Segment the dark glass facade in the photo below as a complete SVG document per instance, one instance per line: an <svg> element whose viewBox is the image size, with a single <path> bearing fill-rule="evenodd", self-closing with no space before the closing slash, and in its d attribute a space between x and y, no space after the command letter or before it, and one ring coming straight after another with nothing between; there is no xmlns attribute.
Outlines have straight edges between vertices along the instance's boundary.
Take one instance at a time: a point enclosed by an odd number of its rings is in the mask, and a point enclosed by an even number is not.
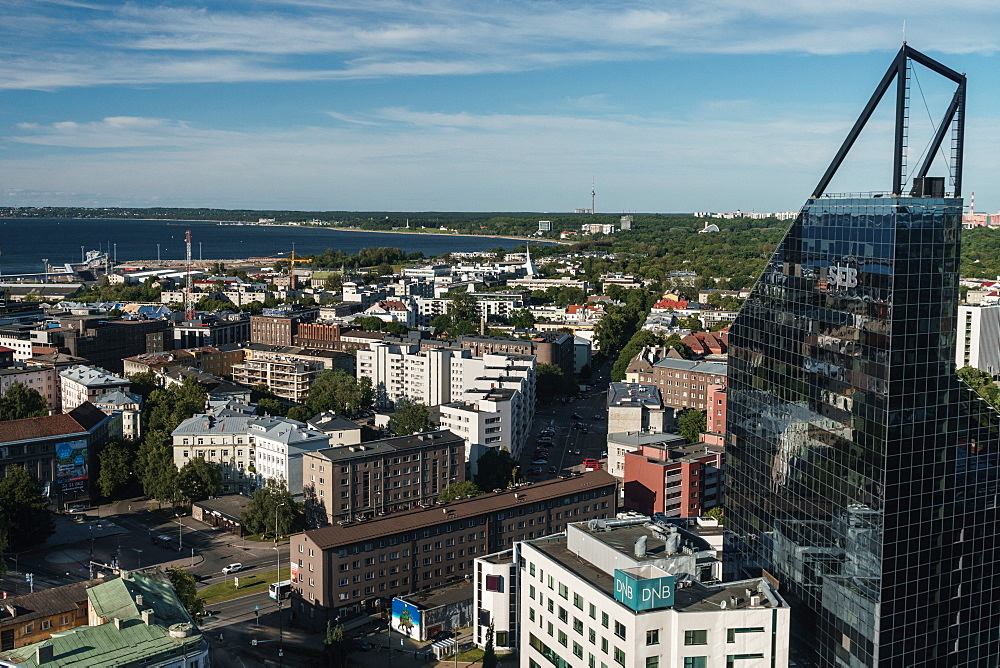
<svg viewBox="0 0 1000 668"><path fill-rule="evenodd" d="M1000 415L957 377L954 368L961 198L874 197L865 199L811 198L774 254L731 330L727 454L727 565L730 576L767 572L780 582L780 592L791 602L801 635L821 666L1000 666L1000 553L997 549L997 485Z"/></svg>

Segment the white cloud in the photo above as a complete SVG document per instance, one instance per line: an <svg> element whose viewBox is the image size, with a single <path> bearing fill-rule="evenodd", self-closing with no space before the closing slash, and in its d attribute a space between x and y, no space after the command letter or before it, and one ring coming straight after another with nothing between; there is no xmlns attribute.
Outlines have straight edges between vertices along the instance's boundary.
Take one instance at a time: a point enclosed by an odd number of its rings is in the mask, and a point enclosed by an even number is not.
<svg viewBox="0 0 1000 668"><path fill-rule="evenodd" d="M7 57L0 62L0 87L45 89L106 84L319 80L344 78L454 75L531 70L584 62L612 62L665 57L671 54L856 53L878 48L890 50L900 42L903 18L911 41L930 51L991 54L998 49L997 15L992 1L958 0L943 10L939 2L920 0L909 3L901 14L898 2L849 0L771 0L676 0L666 5L658 0L637 0L624 4L513 0L485 3L451 0L425 0L421 2L234 2L215 10L182 4L127 3L98 9L62 9L61 3L34 5L23 1L0 9L0 29L13 37L6 42Z"/></svg>

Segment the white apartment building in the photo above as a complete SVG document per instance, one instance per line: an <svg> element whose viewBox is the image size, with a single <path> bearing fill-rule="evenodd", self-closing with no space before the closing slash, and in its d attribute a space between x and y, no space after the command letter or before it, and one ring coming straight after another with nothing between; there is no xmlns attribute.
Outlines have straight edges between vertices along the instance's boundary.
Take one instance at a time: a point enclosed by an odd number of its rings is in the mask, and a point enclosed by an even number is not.
<svg viewBox="0 0 1000 668"><path fill-rule="evenodd" d="M100 395L113 390L129 391L130 387L130 381L98 367L82 365L74 365L64 369L60 374L62 411L66 413L88 401L93 402Z"/></svg>
<svg viewBox="0 0 1000 668"><path fill-rule="evenodd" d="M703 538L681 526L640 518L628 520L597 520L569 525L564 533L515 544L514 555L519 568L513 593L518 597L518 627L507 633L516 637L522 665L537 668L553 665L569 668L613 667L664 668L755 668L788 667L789 606L763 577L732 582L718 582L722 564L713 560L714 548ZM511 608L501 598L488 603L500 606L477 619L476 640L481 645L486 621L504 620Z"/></svg>
<svg viewBox="0 0 1000 668"><path fill-rule="evenodd" d="M142 396L120 390L114 390L99 395L92 401L93 405L106 414L114 418L109 429L115 431L118 436L133 440L138 440L142 437L141 426L141 418Z"/></svg>
<svg viewBox="0 0 1000 668"><path fill-rule="evenodd" d="M423 350L416 344L394 344L375 342L367 349L357 350L357 378L367 377L371 380L376 396L376 405L383 407L391 406L402 398L433 407L461 399L466 390L501 386L502 377L509 387L512 383L522 386L528 400L534 402L534 371L535 361L533 356L505 354L490 354L474 358L470 350L446 347Z"/></svg>
<svg viewBox="0 0 1000 668"><path fill-rule="evenodd" d="M236 492L249 495L255 490L256 478L254 471L254 444L250 433L249 422L258 418L249 415L218 417L211 414L197 414L183 422L171 433L174 463L179 470L191 459L199 457L221 465L223 493Z"/></svg>
<svg viewBox="0 0 1000 668"><path fill-rule="evenodd" d="M517 458L523 449L531 423L531 414L526 412L520 392L516 390L495 388L486 391L472 390L466 393L470 400L439 405L440 416L439 421L441 429L448 429L465 440L466 448L466 460L471 463L471 474L477 475L477 459L489 449L505 449Z"/></svg>
<svg viewBox="0 0 1000 668"><path fill-rule="evenodd" d="M15 361L26 361L32 357L32 342L29 331L22 328L12 328L0 332L0 346L12 349L15 352L13 356Z"/></svg>
<svg viewBox="0 0 1000 668"><path fill-rule="evenodd" d="M267 479L281 479L285 481L287 489L295 496L301 496L303 492L302 471L302 454L330 447L330 438L327 434L308 428L305 424L283 418L257 418L248 420L248 434L255 446L254 457L256 484L258 488L263 487Z"/></svg>
<svg viewBox="0 0 1000 668"><path fill-rule="evenodd" d="M49 411L53 413L60 411L61 401L61 386L59 376L54 366L14 366L0 369L0 395L5 394L11 385L18 382L36 391L46 400Z"/></svg>
<svg viewBox="0 0 1000 668"><path fill-rule="evenodd" d="M963 304L958 306L958 316L955 364L959 368L969 366L989 373L995 380L1000 378L1000 305L967 305Z"/></svg>
<svg viewBox="0 0 1000 668"><path fill-rule="evenodd" d="M525 299L524 293L518 292L505 291L492 293L486 292L481 293L475 292L468 293L476 299L477 313L479 318L493 316L507 318L513 311L527 308L528 303ZM419 297L415 300L417 315L416 324L420 326L429 326L434 317L447 314L452 300L444 297Z"/></svg>

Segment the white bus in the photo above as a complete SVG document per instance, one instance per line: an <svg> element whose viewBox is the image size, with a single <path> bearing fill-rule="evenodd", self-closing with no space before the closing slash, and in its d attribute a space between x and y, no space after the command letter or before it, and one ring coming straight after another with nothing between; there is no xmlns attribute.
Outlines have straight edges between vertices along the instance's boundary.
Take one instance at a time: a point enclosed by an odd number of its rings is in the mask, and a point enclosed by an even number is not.
<svg viewBox="0 0 1000 668"><path fill-rule="evenodd" d="M291 580L286 580L275 583L272 583L269 588L269 597L276 600L285 599L289 597L291 592Z"/></svg>

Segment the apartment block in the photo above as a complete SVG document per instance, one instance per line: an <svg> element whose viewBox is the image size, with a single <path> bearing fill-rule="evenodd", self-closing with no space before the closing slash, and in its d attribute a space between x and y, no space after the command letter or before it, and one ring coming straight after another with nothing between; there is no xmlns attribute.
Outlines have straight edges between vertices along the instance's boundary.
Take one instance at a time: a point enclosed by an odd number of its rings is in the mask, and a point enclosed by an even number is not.
<svg viewBox="0 0 1000 668"><path fill-rule="evenodd" d="M451 483L466 481L465 441L446 429L431 432L321 449L303 454L302 477L311 520L319 525L349 522L360 519L369 519L434 503L438 495Z"/></svg>
<svg viewBox="0 0 1000 668"><path fill-rule="evenodd" d="M59 372L63 412L67 413L86 402L93 402L99 396L107 392L118 390L127 392L131 386L130 381L98 367L79 365L74 365Z"/></svg>
<svg viewBox="0 0 1000 668"><path fill-rule="evenodd" d="M969 366L989 373L995 380L1000 378L1000 305L973 305L959 304L958 311L955 364L959 368Z"/></svg>
<svg viewBox="0 0 1000 668"><path fill-rule="evenodd" d="M726 363L687 360L670 357L662 357L651 363L640 354L630 363L626 377L627 381L656 386L660 391L664 406L679 410L687 408L705 411L707 407L709 386L726 383L727 367Z"/></svg>
<svg viewBox="0 0 1000 668"><path fill-rule="evenodd" d="M235 313L222 316L200 314L196 319L175 324L172 329L173 349L185 349L243 343L250 340L250 321L248 316L242 313Z"/></svg>
<svg viewBox="0 0 1000 668"><path fill-rule="evenodd" d="M27 387L36 391L45 399L50 412L58 412L61 407L61 384L57 370L54 365L46 364L37 364L32 366L22 365L14 365L0 368L0 395L4 394L13 383L20 383Z"/></svg>
<svg viewBox="0 0 1000 668"><path fill-rule="evenodd" d="M709 509L722 506L724 498L724 448L719 445L680 443L650 443L624 455L623 496L623 508L645 514L662 513L668 517L699 517Z"/></svg>
<svg viewBox="0 0 1000 668"><path fill-rule="evenodd" d="M471 464L471 474L477 475L477 460L486 450L497 448L507 450L517 459L523 449L532 425L534 402L528 402L525 395L515 389L491 388L486 390L469 389L464 394L467 400L439 405L438 422L442 428L449 429L463 438L466 444L466 458Z"/></svg>
<svg viewBox="0 0 1000 668"><path fill-rule="evenodd" d="M674 428L673 409L664 407L660 392L656 386L631 383L611 382L607 391L608 433L635 431L661 433Z"/></svg>
<svg viewBox="0 0 1000 668"><path fill-rule="evenodd" d="M347 618L372 611L395 596L417 592L472 577L475 557L512 548L514 542L561 532L570 522L615 516L615 478L600 470L432 506L393 514L364 522L330 526L291 536L292 579L292 607L298 619L312 628L325 628L327 620Z"/></svg>

